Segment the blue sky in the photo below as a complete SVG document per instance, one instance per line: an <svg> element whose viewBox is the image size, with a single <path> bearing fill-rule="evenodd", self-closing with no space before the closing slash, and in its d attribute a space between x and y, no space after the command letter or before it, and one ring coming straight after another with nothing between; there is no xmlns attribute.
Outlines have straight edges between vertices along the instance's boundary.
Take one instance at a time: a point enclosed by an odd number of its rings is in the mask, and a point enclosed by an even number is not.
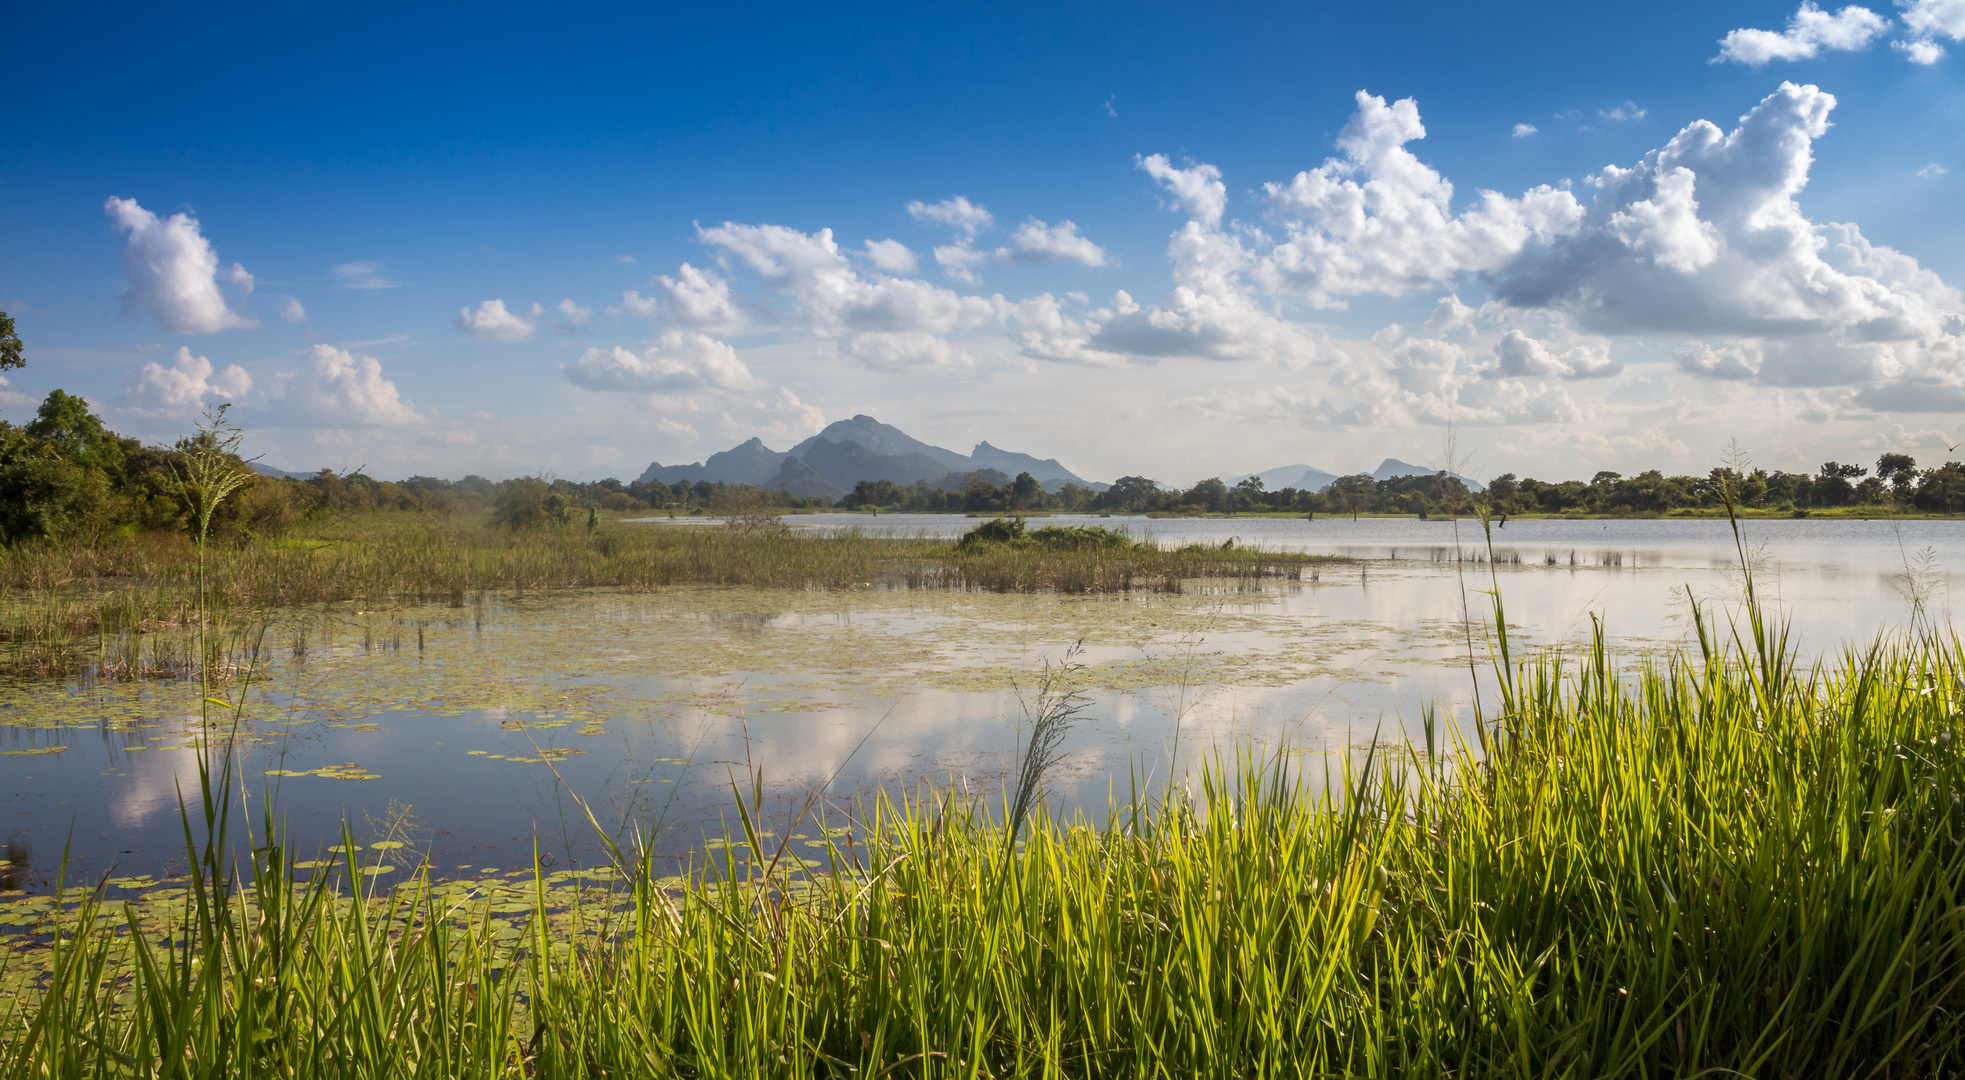
<svg viewBox="0 0 1965 1080"><path fill-rule="evenodd" d="M1965 164L1965 0L1819 9L1789 4L1172 6L1058 5L653 8L212 8L41 9L17 17L0 153L0 302L18 320L30 360L0 396L0 417L19 420L54 386L86 394L119 429L161 440L187 428L201 403L231 399L267 461L294 468L367 466L373 474L634 476L650 461L689 462L757 433L777 448L860 411L962 451L979 439L1052 457L1101 480L1136 471L1173 481L1302 461L1339 472L1389 455L1433 463L1450 420L1477 474L1587 475L1599 468L1705 468L1733 438L1767 466L1795 469L1902 449L1935 464L1965 409L1965 215L1956 210Z"/></svg>

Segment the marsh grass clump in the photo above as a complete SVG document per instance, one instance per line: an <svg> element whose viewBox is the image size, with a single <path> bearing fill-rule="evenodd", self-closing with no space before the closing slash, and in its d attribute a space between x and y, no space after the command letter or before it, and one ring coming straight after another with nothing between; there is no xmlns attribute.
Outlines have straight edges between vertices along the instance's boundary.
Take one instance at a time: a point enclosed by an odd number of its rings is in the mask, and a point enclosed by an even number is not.
<svg viewBox="0 0 1965 1080"><path fill-rule="evenodd" d="M773 839L740 802L741 833L675 872L630 849L575 890L548 870L482 891L373 867L385 855L349 842L334 861L293 860L269 821L237 876L213 875L119 911L106 885L45 903L33 938L13 941L0 1006L0 1074L12 1076L568 1077L1391 1076L1943 1076L1965 1059L1965 808L1964 649L1956 639L1906 635L1803 665L1778 627L1755 617L1731 634L1700 612L1694 648L1623 667L1598 636L1579 652L1498 665L1499 710L1428 750L1385 744L1327 759L1250 751L1214 763L1159 801L1137 798L1095 822L1047 817L1040 801L977 803L948 792L895 793L815 817Z"/></svg>
<svg viewBox="0 0 1965 1080"><path fill-rule="evenodd" d="M1061 551L1125 552L1153 547L1126 535L1101 526L1048 526L1028 531L1024 518L993 518L967 531L955 544L958 551L978 551L994 545Z"/></svg>

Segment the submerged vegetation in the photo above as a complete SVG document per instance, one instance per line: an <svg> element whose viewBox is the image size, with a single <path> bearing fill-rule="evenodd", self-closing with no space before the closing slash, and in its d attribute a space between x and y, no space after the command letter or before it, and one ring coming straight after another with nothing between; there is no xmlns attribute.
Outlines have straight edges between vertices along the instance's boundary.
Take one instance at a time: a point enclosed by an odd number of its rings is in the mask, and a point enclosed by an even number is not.
<svg viewBox="0 0 1965 1080"><path fill-rule="evenodd" d="M213 869L122 906L77 889L36 908L35 938L9 961L0 1064L6 1075L553 1076L1357 1076L1592 1075L1920 1076L1949 1074L1965 1056L1965 920L1965 747L1957 741L1964 655L1954 639L1900 637L1810 668L1757 613L1730 639L1702 620L1697 652L1655 658L1626 679L1599 638L1580 655L1499 664L1500 706L1463 741L1429 721L1425 747L1380 744L1330 759L1253 752L1162 791L1145 780L1100 823L1047 819L1020 776L1017 808L944 790L835 808L816 798L771 832L751 791L735 801L732 838L694 867L668 868L629 849L609 868L449 886L422 872L391 888L376 883L401 850L304 857L283 847L271 807L245 866ZM1068 692L1047 679L1031 715L1068 716Z"/></svg>
<svg viewBox="0 0 1965 1080"><path fill-rule="evenodd" d="M590 587L649 589L698 584L804 589L846 589L874 586L1086 593L1135 589L1174 590L1196 578L1255 581L1298 577L1320 557L1242 549L1165 548L1104 530L1033 529L1031 542L965 544L938 539L773 528L763 516L737 507L728 524L661 527L607 521L516 530L466 519L405 513L359 515L297 530L281 539L214 540L205 556L205 587L216 626L236 626L283 606L349 601L370 609L438 601L461 606L478 593ZM131 651L146 645L153 654L171 636L195 624L196 552L183 535L151 533L112 542L47 542L17 547L0 558L0 670L43 675L79 670L99 661L139 670Z"/></svg>

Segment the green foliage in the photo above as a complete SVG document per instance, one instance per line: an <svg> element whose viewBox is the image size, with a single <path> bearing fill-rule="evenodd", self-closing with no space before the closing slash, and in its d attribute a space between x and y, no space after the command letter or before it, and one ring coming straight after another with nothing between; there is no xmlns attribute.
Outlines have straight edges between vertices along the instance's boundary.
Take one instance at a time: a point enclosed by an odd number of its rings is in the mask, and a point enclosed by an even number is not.
<svg viewBox="0 0 1965 1080"><path fill-rule="evenodd" d="M571 523L572 517L572 504L566 493L555 489L539 477L523 477L506 483L498 496L494 509L494 520L515 531L546 526L563 527Z"/></svg>
<svg viewBox="0 0 1965 1080"><path fill-rule="evenodd" d="M988 544L1013 544L1026 539L1025 519L1019 518L997 518L986 521L968 530L957 542L958 549L969 549Z"/></svg>
<svg viewBox="0 0 1965 1080"><path fill-rule="evenodd" d="M990 545L1003 545L1059 551L1089 551L1122 552L1139 548L1139 543L1126 536L1100 526L1050 526L1028 531L1024 518L992 518L968 530L956 543L957 550L967 551Z"/></svg>
<svg viewBox="0 0 1965 1080"><path fill-rule="evenodd" d="M1027 471L1013 479L995 470L985 469L963 474L952 474L934 482L923 480L904 486L887 479L861 481L838 502L843 509L878 509L908 512L970 512L1049 510L1082 511L1093 508L1098 495L1085 486L1067 482L1051 493Z"/></svg>
<svg viewBox="0 0 1965 1080"><path fill-rule="evenodd" d="M251 486L255 475L239 455L245 433L226 418L229 403L207 410L203 422L195 434L179 442L174 465L180 498L188 509L194 541L202 546L208 537L215 512L233 495Z"/></svg>
<svg viewBox="0 0 1965 1080"><path fill-rule="evenodd" d="M23 344L17 333L14 319L4 311L0 311L0 369L14 369L24 367Z"/></svg>
<svg viewBox="0 0 1965 1080"><path fill-rule="evenodd" d="M175 527L186 511L171 470L172 452L140 444L109 432L83 399L56 389L42 402L35 419L20 427L0 421L0 541L12 546L28 540L80 538L92 542L117 529Z"/></svg>
<svg viewBox="0 0 1965 1080"><path fill-rule="evenodd" d="M1131 550L1139 546L1137 542L1122 534L1100 526L1049 526L1030 531L1027 539L1036 545L1053 550L1113 551Z"/></svg>
<svg viewBox="0 0 1965 1080"><path fill-rule="evenodd" d="M1914 503L1921 510L1955 513L1965 512L1965 465L1955 462L1948 463L1923 475L1914 493Z"/></svg>

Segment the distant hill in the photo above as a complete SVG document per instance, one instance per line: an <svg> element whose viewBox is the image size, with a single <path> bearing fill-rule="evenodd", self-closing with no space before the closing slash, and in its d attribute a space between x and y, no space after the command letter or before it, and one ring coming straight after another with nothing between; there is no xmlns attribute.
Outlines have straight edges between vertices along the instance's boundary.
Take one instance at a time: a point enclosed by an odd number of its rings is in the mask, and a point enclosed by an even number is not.
<svg viewBox="0 0 1965 1080"><path fill-rule="evenodd" d="M977 444L969 457L973 468L993 468L1012 476L1027 471L1039 482L1058 481L1086 485L1086 481L1064 467L1055 459L1038 459L1030 455L1002 450L984 441Z"/></svg>
<svg viewBox="0 0 1965 1080"><path fill-rule="evenodd" d="M946 464L922 453L892 454L879 453L852 441L840 443L820 440L797 456L829 482L847 490L860 481L888 480L903 486L939 477L949 472Z"/></svg>
<svg viewBox="0 0 1965 1080"><path fill-rule="evenodd" d="M638 480L645 483L656 480L666 483L707 481L737 484L761 484L775 475L786 457L785 453L771 450L756 436L734 448L711 455L706 462L665 467L653 462Z"/></svg>
<svg viewBox="0 0 1965 1080"><path fill-rule="evenodd" d="M889 480L905 486L922 480L950 490L961 488L969 475L979 473L1000 486L1026 470L1052 493L1071 482L1102 491L1107 485L1085 481L1055 460L999 449L986 441L978 443L970 456L920 441L865 414L834 423L785 452L774 451L755 437L729 450L710 455L705 462L676 465L649 464L639 482L755 484L800 495L821 495L835 499L863 480Z"/></svg>
<svg viewBox="0 0 1965 1080"><path fill-rule="evenodd" d="M704 464L705 469L716 479L729 483L760 484L776 475L788 454L771 450L756 436L736 447L710 456Z"/></svg>
<svg viewBox="0 0 1965 1080"><path fill-rule="evenodd" d="M317 474L314 472L296 472L283 470L257 461L249 462L251 469L262 476L273 478L300 479L309 479Z"/></svg>
<svg viewBox="0 0 1965 1080"><path fill-rule="evenodd" d="M835 500L843 496L847 490L829 482L801 459L787 455L782 462L779 472L761 486L774 490L782 490L794 496L805 497L819 497Z"/></svg>
<svg viewBox="0 0 1965 1080"><path fill-rule="evenodd" d="M947 470L966 471L973 467L970 459L954 451L924 443L889 425L881 423L871 416L860 414L849 420L833 422L820 432L792 448L791 455L804 458L818 442L844 443L851 442L878 454L901 456L912 454L921 454L940 462Z"/></svg>
<svg viewBox="0 0 1965 1080"><path fill-rule="evenodd" d="M1371 474L1374 480L1383 480L1406 476L1421 475L1434 475L1441 470L1419 466L1388 457ZM1458 479L1471 491L1477 493L1484 490L1484 486L1469 478L1454 473L1450 474Z"/></svg>
<svg viewBox="0 0 1965 1080"><path fill-rule="evenodd" d="M1235 475L1223 474L1219 478L1232 487L1252 475L1261 478L1265 491L1276 491L1288 488L1316 492L1337 479L1336 475L1306 464L1294 464L1265 470L1259 473Z"/></svg>
<svg viewBox="0 0 1965 1080"><path fill-rule="evenodd" d="M693 463L686 465L664 466L657 462L652 462L638 478L637 482L648 483L659 481L666 484L682 482L693 483L699 480L711 480L708 471L702 463Z"/></svg>

